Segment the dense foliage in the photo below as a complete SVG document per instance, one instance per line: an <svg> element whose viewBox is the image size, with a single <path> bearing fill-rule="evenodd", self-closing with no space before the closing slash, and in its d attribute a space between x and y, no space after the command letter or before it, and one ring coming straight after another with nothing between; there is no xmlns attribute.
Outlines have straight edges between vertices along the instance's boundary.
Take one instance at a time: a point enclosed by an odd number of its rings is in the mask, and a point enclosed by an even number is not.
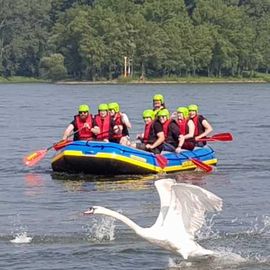
<svg viewBox="0 0 270 270"><path fill-rule="evenodd" d="M135 76L144 75L150 77L199 75L214 76L253 76L256 71L268 73L270 66L270 0L41 0L0 0L0 76L28 76L37 77L41 76L53 79L69 78L73 79L96 80L117 78L123 73L124 57L128 57L131 73Z"/></svg>

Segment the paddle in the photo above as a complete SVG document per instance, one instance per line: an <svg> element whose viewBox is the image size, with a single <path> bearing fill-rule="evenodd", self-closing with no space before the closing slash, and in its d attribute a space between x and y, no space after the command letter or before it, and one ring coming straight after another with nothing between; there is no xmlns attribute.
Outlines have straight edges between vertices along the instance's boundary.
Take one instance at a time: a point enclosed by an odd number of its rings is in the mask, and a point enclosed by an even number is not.
<svg viewBox="0 0 270 270"><path fill-rule="evenodd" d="M35 165L36 164L42 159L44 158L48 151L54 148L57 151L69 144L71 143L71 141L66 139L65 140L61 140L55 143L49 147L48 148L39 150L28 155L23 158L23 161L25 165L30 167ZM68 138L80 131L80 129L71 134L66 138Z"/></svg>
<svg viewBox="0 0 270 270"><path fill-rule="evenodd" d="M209 141L213 142L218 141L232 141L233 139L232 134L230 133L218 133L220 134L216 134L210 137L207 137L196 140L196 141L201 142Z"/></svg>
<svg viewBox="0 0 270 270"><path fill-rule="evenodd" d="M212 172L213 168L213 167L207 164L206 164L199 160L195 158L192 158L186 155L181 152L179 154L185 157L191 161L192 161L195 166L196 164L196 168L197 167L208 173Z"/></svg>
<svg viewBox="0 0 270 270"><path fill-rule="evenodd" d="M168 162L167 158L160 154L156 154L155 157L156 155L157 162L162 169L166 167L168 163Z"/></svg>
<svg viewBox="0 0 270 270"><path fill-rule="evenodd" d="M185 157L191 161L197 167L204 171L208 173L212 172L213 168L213 167L207 164L206 164L199 160L195 158L192 158L186 155L181 152L179 154ZM168 159L164 156L160 154L156 154L155 157L156 155L157 162L162 169L166 167L168 163ZM176 155L178 154L176 153L175 153Z"/></svg>
<svg viewBox="0 0 270 270"><path fill-rule="evenodd" d="M192 158L188 156L181 152L179 154L185 157L191 161L197 167L204 171L209 173L210 172L213 170L212 166L206 164L199 160L195 158ZM161 165L165 164L165 160L164 162L162 159L166 159L166 165L163 168L167 165L168 160L164 156L160 155L159 160L157 158L158 163L161 164L160 166L162 169ZM169 145L170 148L173 149L173 146L166 143L163 144L168 145ZM175 153L178 157L178 153L175 152ZM158 156L157 154L156 156Z"/></svg>
<svg viewBox="0 0 270 270"><path fill-rule="evenodd" d="M33 166L39 162L40 160L44 158L48 151L52 149L53 148L57 151L66 146L72 142L71 140L65 139L66 140L61 140L55 143L49 147L45 149L39 150L30 154L23 158L23 161L25 165L30 167ZM78 130L67 136L67 138L71 137L75 134L79 132L80 130L84 128L83 126L82 128ZM100 133L99 134L99 135L105 133L109 131L105 131Z"/></svg>
<svg viewBox="0 0 270 270"><path fill-rule="evenodd" d="M207 164L206 164L199 160L195 158L188 157L188 156L182 153L178 153L181 155L182 155L191 161L197 167L204 171L208 173L212 172L213 168L213 167ZM168 159L162 155L157 153L156 158L159 165L162 169L166 167L168 163Z"/></svg>
<svg viewBox="0 0 270 270"><path fill-rule="evenodd" d="M65 139L67 140L63 140L58 143L56 143L53 147L56 151L60 151L59 150L73 142L73 140L71 140Z"/></svg>

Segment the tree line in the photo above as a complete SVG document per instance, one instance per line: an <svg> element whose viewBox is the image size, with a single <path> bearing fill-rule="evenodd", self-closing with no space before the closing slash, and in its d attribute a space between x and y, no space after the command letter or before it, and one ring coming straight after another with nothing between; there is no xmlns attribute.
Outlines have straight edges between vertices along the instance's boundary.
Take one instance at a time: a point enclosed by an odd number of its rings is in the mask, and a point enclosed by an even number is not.
<svg viewBox="0 0 270 270"><path fill-rule="evenodd" d="M63 79L86 80L105 80L117 78L123 74L124 64L124 57L127 57L131 75L135 77L141 75L154 78L166 76L234 76L255 76L256 72L268 73L270 66L270 0L41 0L0 0L0 76L4 77L15 76L23 76L47 78L55 80Z"/></svg>

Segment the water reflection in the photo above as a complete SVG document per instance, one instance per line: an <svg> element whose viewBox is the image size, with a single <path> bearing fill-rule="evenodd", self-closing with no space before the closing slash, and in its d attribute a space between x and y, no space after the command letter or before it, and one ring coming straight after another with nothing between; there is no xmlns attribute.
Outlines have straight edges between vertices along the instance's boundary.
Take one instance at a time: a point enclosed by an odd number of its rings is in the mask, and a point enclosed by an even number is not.
<svg viewBox="0 0 270 270"><path fill-rule="evenodd" d="M142 190L152 188L154 181L164 178L171 178L175 179L178 183L187 183L201 186L206 184L209 174L199 171L185 171L172 174L157 174L144 176L142 175L129 175L107 176L92 175L78 174L74 174L60 173L50 172L51 178L55 183L59 184L64 187L67 191L72 192L78 191L82 192L101 191L110 191L133 190ZM42 193L45 185L44 175L37 173L29 173L24 175L25 182L26 188L26 194L29 196L34 196Z"/></svg>
<svg viewBox="0 0 270 270"><path fill-rule="evenodd" d="M51 173L52 179L58 183L60 183L69 191L107 191L132 190L139 190L148 189L153 186L153 182L159 179L166 178L171 178L175 179L178 183L187 183L197 185L204 185L209 175L203 172L199 171L195 171L193 172L182 172L175 174L159 174L144 176L141 175L105 176L90 175L78 174L53 173Z"/></svg>
<svg viewBox="0 0 270 270"><path fill-rule="evenodd" d="M157 175L141 176L133 176L135 175L129 176L115 176L107 177L109 176L103 177L92 175L76 175L60 174L52 173L51 175L53 180L58 182L62 184L68 191L104 191L135 190L141 190L150 188L153 184L153 182L161 177Z"/></svg>
<svg viewBox="0 0 270 270"><path fill-rule="evenodd" d="M43 175L31 173L27 173L29 174L25 174L24 176L26 188L25 193L28 196L35 196L40 194L43 193L44 184L44 180L42 176Z"/></svg>
<svg viewBox="0 0 270 270"><path fill-rule="evenodd" d="M186 183L198 185L202 185L206 183L206 179L210 176L209 175L203 172L199 171L195 171L193 172L185 172L177 173L174 177L177 182L182 183Z"/></svg>
<svg viewBox="0 0 270 270"><path fill-rule="evenodd" d="M25 182L28 187L34 187L43 186L44 182L44 180L40 174L36 174L30 173L25 175Z"/></svg>

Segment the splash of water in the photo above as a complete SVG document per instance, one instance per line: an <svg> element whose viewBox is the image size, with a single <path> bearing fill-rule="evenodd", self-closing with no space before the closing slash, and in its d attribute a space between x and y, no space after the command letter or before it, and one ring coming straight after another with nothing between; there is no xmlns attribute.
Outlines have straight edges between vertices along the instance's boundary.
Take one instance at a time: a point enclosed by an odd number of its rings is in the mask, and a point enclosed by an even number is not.
<svg viewBox="0 0 270 270"><path fill-rule="evenodd" d="M91 225L87 226L86 230L87 232L87 238L91 240L100 242L105 241L111 241L115 239L115 219L111 217L105 216L98 216L100 217L93 218L91 221Z"/></svg>
<svg viewBox="0 0 270 270"><path fill-rule="evenodd" d="M208 265L205 269L214 269L219 266L226 267L230 267L234 268L240 265L251 267L258 264L264 267L265 265L269 266L270 260L269 253L267 253L270 229L270 217L266 215L256 217L247 221L237 217L231 220L233 230L238 230L236 231L223 233L217 230L215 232L214 215L211 218L206 220L206 224L197 235L199 240L206 241L211 245L206 247L215 251L216 255L211 261L211 265ZM183 268L191 267L196 269L193 262L181 262L170 261L169 263L172 267ZM261 246L261 250L260 255L258 252L257 246ZM204 269L200 265L199 269Z"/></svg>
<svg viewBox="0 0 270 270"><path fill-rule="evenodd" d="M219 251L221 252L217 252L212 256L208 256L195 258L191 258L187 260L184 260L179 258L175 258L169 257L168 266L171 269L181 269L212 270L229 268L231 269L235 269L240 265L241 265L246 262L246 259L242 258L240 255L233 253L229 251Z"/></svg>
<svg viewBox="0 0 270 270"><path fill-rule="evenodd" d="M22 233L17 233L14 239L10 240L11 243L21 244L30 243L32 241L32 237L27 236L27 232L20 232Z"/></svg>
<svg viewBox="0 0 270 270"><path fill-rule="evenodd" d="M247 234L270 234L270 216L263 215L262 217L256 217L254 222L251 225L251 227L248 231L247 229Z"/></svg>
<svg viewBox="0 0 270 270"><path fill-rule="evenodd" d="M219 233L219 232L214 229L216 227L215 224L216 216L220 214L218 212L217 214L213 214L211 217L206 219L206 223L199 231L196 235L199 239L203 239L214 238L218 237Z"/></svg>
<svg viewBox="0 0 270 270"><path fill-rule="evenodd" d="M17 214L13 223L14 230L13 228L12 234L14 238L9 241L12 243L16 243L20 244L29 243L32 241L32 237L27 236L27 231L28 231L26 226L22 225L22 223L21 219L20 214Z"/></svg>

